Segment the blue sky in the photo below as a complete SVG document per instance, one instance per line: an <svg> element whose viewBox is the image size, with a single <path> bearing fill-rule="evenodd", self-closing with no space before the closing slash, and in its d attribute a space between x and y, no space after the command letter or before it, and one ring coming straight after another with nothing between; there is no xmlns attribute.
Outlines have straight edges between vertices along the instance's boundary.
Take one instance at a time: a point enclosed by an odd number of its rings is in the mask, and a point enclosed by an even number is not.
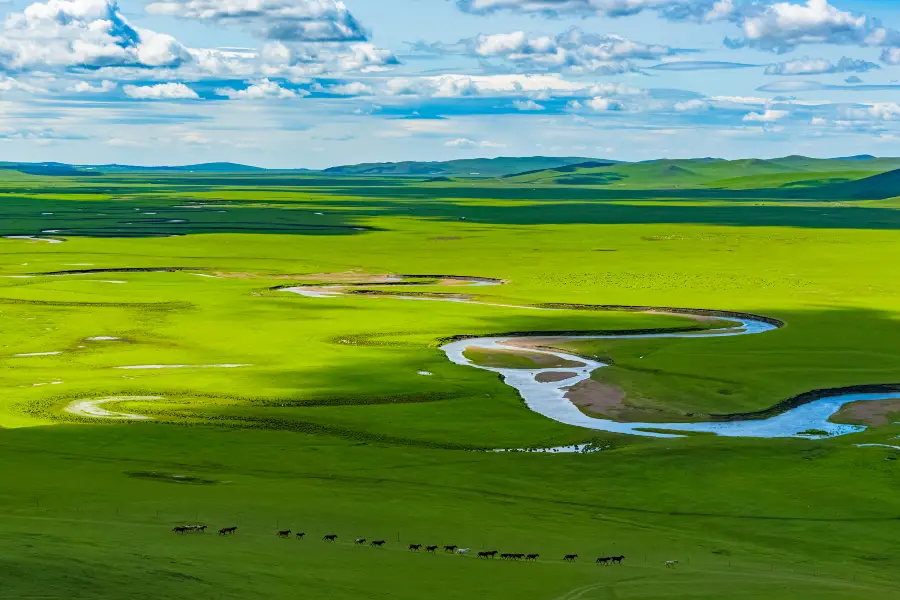
<svg viewBox="0 0 900 600"><path fill-rule="evenodd" d="M0 160L88 163L175 164L229 160L272 167L320 167L366 161L429 160L505 155L566 155L638 160L661 157L900 154L900 2L893 0L230 0L17 0L4 4L0 44Z"/></svg>

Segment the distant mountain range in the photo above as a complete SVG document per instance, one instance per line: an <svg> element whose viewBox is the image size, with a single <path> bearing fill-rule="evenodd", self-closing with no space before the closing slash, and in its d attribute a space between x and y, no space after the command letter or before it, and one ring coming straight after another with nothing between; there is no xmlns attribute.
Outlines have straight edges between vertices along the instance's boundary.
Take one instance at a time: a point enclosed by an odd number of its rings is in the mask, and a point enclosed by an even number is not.
<svg viewBox="0 0 900 600"><path fill-rule="evenodd" d="M227 162L207 163L179 166L77 165L54 162L30 163L0 162L0 170L30 175L93 177L116 173L226 174L251 176L262 174L289 174L303 176L360 177L407 177L437 184L469 179L493 180L498 184L513 186L588 186L606 189L667 190L687 189L726 190L770 189L790 194L816 188L816 195L868 198L900 196L900 158L883 158L867 155L822 159L793 155L780 158L727 160L719 158L659 159L631 163L584 157L504 157L489 159L467 159L447 161L366 163L333 167L318 171L306 169L270 169Z"/></svg>

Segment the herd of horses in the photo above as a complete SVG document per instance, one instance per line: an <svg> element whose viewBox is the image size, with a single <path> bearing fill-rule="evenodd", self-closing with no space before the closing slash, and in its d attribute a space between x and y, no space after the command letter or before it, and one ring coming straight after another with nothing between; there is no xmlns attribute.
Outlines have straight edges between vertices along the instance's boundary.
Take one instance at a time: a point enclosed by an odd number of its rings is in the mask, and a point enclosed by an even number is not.
<svg viewBox="0 0 900 600"><path fill-rule="evenodd" d="M495 559L499 554L500 560L525 561L537 561L541 556L536 553L501 553L495 549L487 551L479 551L476 556L480 559ZM207 529L207 525L184 525L174 527L172 531L179 534L190 533L203 533ZM365 538L355 538L354 545L360 546L368 544L372 548L383 548L386 544L386 540L381 539L369 541ZM594 562L598 565L622 564L625 555L600 557ZM424 548L427 553L435 553L442 547L437 545L408 544L408 550L412 552L418 552ZM443 552L459 555L469 555L470 548L462 548L456 545L443 545ZM293 532L295 538L299 540L306 537L306 532L294 532L290 530L278 530L276 536L282 538L289 538ZM236 533L238 527L226 527L218 530L219 535L230 535ZM334 543L338 540L338 534L327 534L322 537L322 541ZM563 557L563 562L574 562L579 558L579 554L568 554ZM679 561L666 561L666 567L674 566Z"/></svg>

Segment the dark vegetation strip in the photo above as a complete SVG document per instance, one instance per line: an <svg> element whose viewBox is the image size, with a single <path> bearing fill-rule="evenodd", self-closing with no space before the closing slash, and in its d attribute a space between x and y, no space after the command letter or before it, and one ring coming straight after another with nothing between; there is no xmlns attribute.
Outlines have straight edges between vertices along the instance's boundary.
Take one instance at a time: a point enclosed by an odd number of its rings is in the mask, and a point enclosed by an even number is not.
<svg viewBox="0 0 900 600"><path fill-rule="evenodd" d="M723 310L644 306L636 305L600 305L553 303L536 304L540 308L548 308L582 310L598 310L632 312L642 312L657 311L681 314L688 316L693 315L715 317L726 319L754 320L766 323L779 328L786 326L785 322L778 319L757 314Z"/></svg>
<svg viewBox="0 0 900 600"><path fill-rule="evenodd" d="M174 267L151 267L141 268L125 267L107 268L76 270L68 270L34 273L32 275L43 276L77 275L84 274L119 273L148 273L169 272L192 271L204 271L209 269L205 267L195 267L178 266Z"/></svg>
<svg viewBox="0 0 900 600"><path fill-rule="evenodd" d="M0 297L0 304L11 304L41 306L62 307L110 308L129 309L137 309L163 311L188 310L195 308L192 303L179 301L152 303L129 303L95 302L54 301L32 300L5 298Z"/></svg>
<svg viewBox="0 0 900 600"><path fill-rule="evenodd" d="M708 415L711 420L719 421L755 420L773 417L798 407L821 399L848 394L887 394L900 392L900 382L891 384L863 384L838 388L815 390L786 399L767 409L754 412L727 414L716 414Z"/></svg>

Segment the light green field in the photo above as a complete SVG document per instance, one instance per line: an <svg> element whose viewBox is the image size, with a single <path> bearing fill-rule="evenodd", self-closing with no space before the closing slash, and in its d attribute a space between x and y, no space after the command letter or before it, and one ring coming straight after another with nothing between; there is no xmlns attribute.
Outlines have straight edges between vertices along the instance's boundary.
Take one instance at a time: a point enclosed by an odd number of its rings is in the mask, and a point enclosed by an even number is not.
<svg viewBox="0 0 900 600"><path fill-rule="evenodd" d="M896 599L900 510L897 451L858 443L897 444L898 424L830 440L753 440L698 436L664 441L566 427L531 412L493 373L451 364L438 348L441 338L519 331L597 331L698 326L689 318L607 310L534 311L523 308L355 296L308 298L274 289L294 283L346 282L384 274L456 274L504 279L506 285L480 288L418 287L420 293L462 292L494 305L640 305L745 311L784 320L787 327L764 335L715 339L621 340L577 344L571 350L616 361L594 377L621 386L636 405L683 414L757 411L813 389L900 382L899 216L890 203L848 201L841 206L735 203L653 207L637 201L592 199L582 188L560 188L550 196L530 197L515 186L437 185L385 180L285 181L278 187L177 176L160 184L124 175L106 182L37 178L10 182L0 205L6 235L34 235L55 228L66 243L0 239L0 580L4 598L270 598L719 599ZM409 542L542 554L537 564L407 552ZM79 399L161 396L103 404L106 409L154 417L141 423L75 417L63 409ZM485 449L557 446L595 441L608 448L593 454L492 453ZM235 536L173 534L173 525L240 526ZM23 276L71 270L176 267L187 270ZM596 556L625 554L622 567L595 567ZM356 536L388 540L385 550L353 546ZM277 539L278 528L307 532L305 541ZM119 369L147 365L190 365L184 368ZM341 536L334 546L319 540L328 532ZM560 560L568 552L581 555L574 565Z"/></svg>

